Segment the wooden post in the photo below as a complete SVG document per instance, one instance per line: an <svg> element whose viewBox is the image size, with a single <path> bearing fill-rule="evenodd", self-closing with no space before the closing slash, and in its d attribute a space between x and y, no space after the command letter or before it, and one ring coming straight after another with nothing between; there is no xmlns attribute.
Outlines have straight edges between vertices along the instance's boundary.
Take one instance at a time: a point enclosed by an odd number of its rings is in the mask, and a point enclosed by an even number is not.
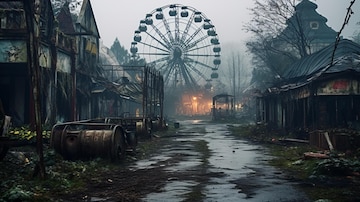
<svg viewBox="0 0 360 202"><path fill-rule="evenodd" d="M335 150L334 149L334 148L330 139L328 132L324 132L324 135L330 150L331 151Z"/></svg>
<svg viewBox="0 0 360 202"><path fill-rule="evenodd" d="M71 44L72 48L71 49L71 68L72 86L72 91L71 108L71 113L72 113L71 117L73 121L77 120L77 112L76 110L77 102L76 85L77 87L76 79L77 81L76 74L76 54L73 43L75 41L72 41Z"/></svg>
<svg viewBox="0 0 360 202"><path fill-rule="evenodd" d="M40 23L41 5L40 0L23 0L26 18L26 22L28 33L29 38L28 45L28 55L29 73L31 77L32 94L34 106L35 122L36 137L37 147L37 153L39 158L39 162L35 165L34 175L40 175L41 178L45 178L45 170L43 152L42 130L41 121L41 115L40 106L41 108L40 100L40 80L39 53L38 55L40 36Z"/></svg>

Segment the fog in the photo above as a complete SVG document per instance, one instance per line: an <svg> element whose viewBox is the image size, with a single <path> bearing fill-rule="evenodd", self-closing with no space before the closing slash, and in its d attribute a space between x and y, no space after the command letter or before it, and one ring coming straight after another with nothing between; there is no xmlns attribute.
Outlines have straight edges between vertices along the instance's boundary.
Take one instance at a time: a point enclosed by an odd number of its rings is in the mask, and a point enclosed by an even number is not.
<svg viewBox="0 0 360 202"><path fill-rule="evenodd" d="M254 7L254 0L239 0L211 1L200 0L196 1L190 0L180 0L176 2L168 0L145 1L111 0L91 0L92 7L100 34L101 40L105 46L110 47L117 37L120 44L130 51L131 44L134 38L134 33L138 28L141 20L145 19L147 13L152 13L158 8L168 6L172 4L179 4L193 8L199 11L209 19L214 26L221 45L221 66L218 71L220 75L219 80L228 87L225 87L230 94L232 90L233 79L239 80L234 77L233 66L236 65L240 66L241 74L236 73L237 76L241 76L241 83L236 84L246 88L250 81L252 68L250 61L251 57L246 51L245 42L252 36L244 30L244 25L250 21L252 17L249 10L250 8ZM328 19L327 25L334 29L335 31L339 31L344 21L347 9L350 5L350 0L311 0L318 5L317 12ZM351 38L355 30L360 30L360 25L355 24L360 21L360 2L356 2L352 7L354 13L342 33L344 38Z"/></svg>
<svg viewBox="0 0 360 202"><path fill-rule="evenodd" d="M129 50L134 35L134 31L138 28L140 20L144 19L146 14L152 12L157 8L173 4L181 4L187 6L192 7L206 15L212 22L215 27L222 45L238 43L242 47L245 40L250 37L250 34L245 32L243 28L244 24L248 22L251 18L249 8L254 7L254 0L237 0L215 1L197 0L199 1L187 0L180 0L176 2L168 0L145 1L113 0L91 0L92 7L94 12L101 39L105 46L110 47L117 36L122 45ZM317 12L328 19L328 26L332 27L335 31L339 31L343 23L347 9L350 4L350 0L313 0L318 6ZM343 32L343 37L348 38L353 35L354 31L360 29L360 25L355 24L360 21L360 2L356 1L352 8L354 14L351 18L349 23Z"/></svg>

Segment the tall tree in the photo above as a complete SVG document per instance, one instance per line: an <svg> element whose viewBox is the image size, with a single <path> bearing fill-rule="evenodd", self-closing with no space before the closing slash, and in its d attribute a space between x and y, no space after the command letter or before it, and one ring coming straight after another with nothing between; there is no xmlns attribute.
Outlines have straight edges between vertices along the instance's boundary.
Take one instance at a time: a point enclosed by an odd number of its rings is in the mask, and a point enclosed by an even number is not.
<svg viewBox="0 0 360 202"><path fill-rule="evenodd" d="M113 44L110 49L114 54L116 58L120 65L121 64L126 64L130 62L131 56L127 50L121 45L118 39L119 38L116 38Z"/></svg>

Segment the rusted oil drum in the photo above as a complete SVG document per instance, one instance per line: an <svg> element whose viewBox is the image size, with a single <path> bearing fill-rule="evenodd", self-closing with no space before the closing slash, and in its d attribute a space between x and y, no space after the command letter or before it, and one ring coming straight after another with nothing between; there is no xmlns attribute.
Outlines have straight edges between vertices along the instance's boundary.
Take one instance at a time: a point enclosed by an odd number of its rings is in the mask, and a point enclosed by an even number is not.
<svg viewBox="0 0 360 202"><path fill-rule="evenodd" d="M138 139L136 134L134 134L136 133L132 131L128 131L125 133L127 146L133 151L135 151L138 144Z"/></svg>
<svg viewBox="0 0 360 202"><path fill-rule="evenodd" d="M100 129L101 124L97 125L96 129L91 129L94 128L94 124L89 125L81 124L82 127L76 127L72 124L66 125L54 127L52 131L51 141L51 145L54 150L60 154L66 159L70 160L85 159L90 159L98 157L109 158L113 161L122 159L124 157L126 150L126 146L124 137L124 133L121 127L117 125L113 125L112 127L108 127L108 125L104 125L103 129Z"/></svg>
<svg viewBox="0 0 360 202"><path fill-rule="evenodd" d="M147 138L151 137L151 125L149 120L147 119L143 119L136 121L136 135L140 137L144 137Z"/></svg>

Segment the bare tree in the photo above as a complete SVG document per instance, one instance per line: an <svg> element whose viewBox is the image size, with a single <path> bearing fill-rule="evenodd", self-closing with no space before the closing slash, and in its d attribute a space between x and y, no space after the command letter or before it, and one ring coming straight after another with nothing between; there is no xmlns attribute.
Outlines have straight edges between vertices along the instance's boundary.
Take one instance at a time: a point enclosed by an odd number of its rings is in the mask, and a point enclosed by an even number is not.
<svg viewBox="0 0 360 202"><path fill-rule="evenodd" d="M253 34L254 38L246 44L250 52L254 54L258 64L260 63L270 69L275 76L281 77L283 71L286 66L302 57L307 56L310 52L310 40L307 36L301 18L300 13L297 13L295 7L298 0L256 0L255 7L250 9L254 18L245 27L245 29Z"/></svg>
<svg viewBox="0 0 360 202"><path fill-rule="evenodd" d="M254 56L254 63L258 66L257 74L262 69L268 68L272 74L266 74L267 75L272 77L267 79L281 78L288 67L296 61L322 48L318 45L321 43L316 44L316 41L320 39L315 32L316 28L312 27L309 24L307 13L301 12L302 7L299 6L300 0L255 0L255 7L251 8L250 10L253 16L252 20L247 24L245 26L245 30L252 33L254 37L246 43L249 50ZM335 41L336 32L326 26L327 31L335 37L329 39L329 44ZM303 0L303 3L308 3L316 8L316 5L305 1L309 0ZM326 22L326 18L320 16L324 23ZM260 79L264 82L264 77ZM323 42L321 46L325 46Z"/></svg>

